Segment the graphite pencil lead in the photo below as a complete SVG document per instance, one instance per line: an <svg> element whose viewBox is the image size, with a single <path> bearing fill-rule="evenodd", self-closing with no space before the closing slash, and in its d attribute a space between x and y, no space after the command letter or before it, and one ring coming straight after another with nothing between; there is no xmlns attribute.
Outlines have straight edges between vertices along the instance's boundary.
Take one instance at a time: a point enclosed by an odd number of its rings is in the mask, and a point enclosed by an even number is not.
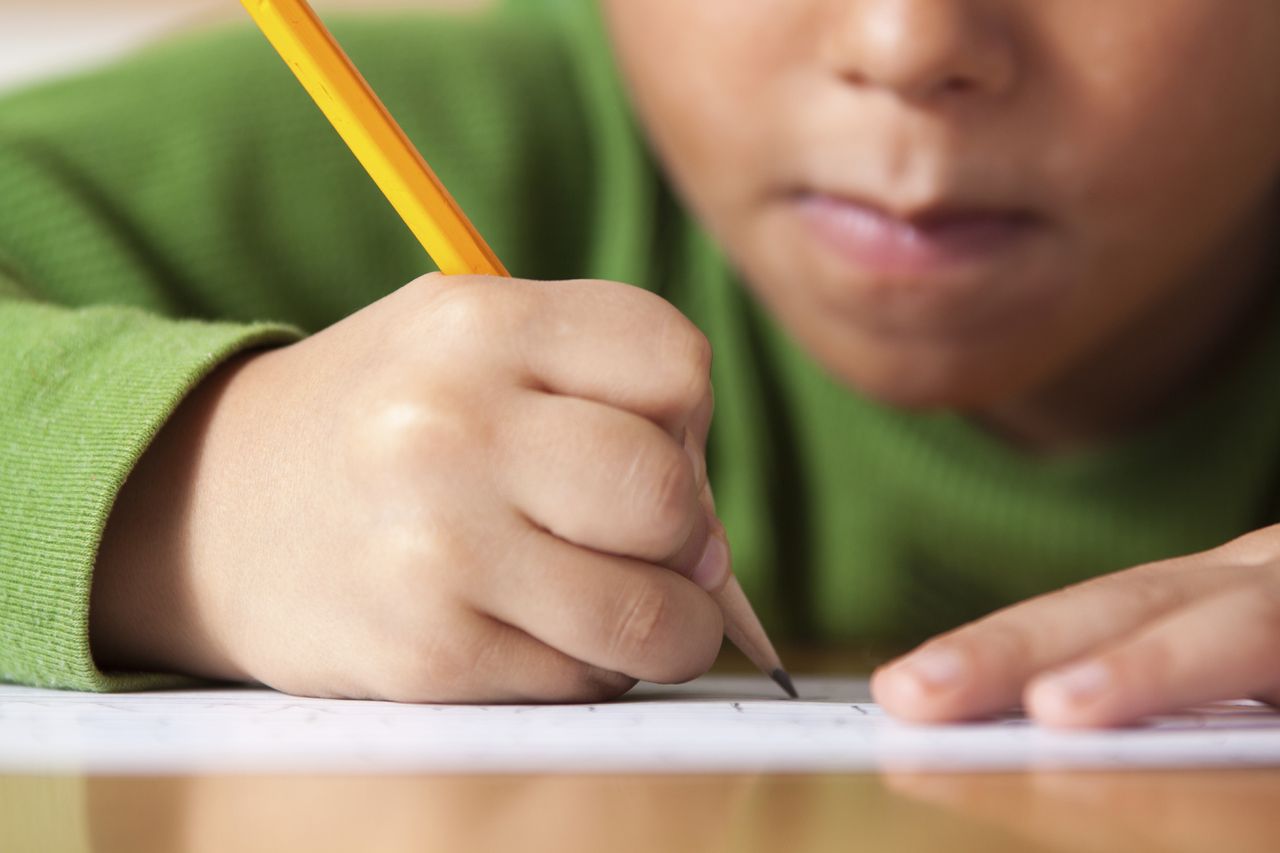
<svg viewBox="0 0 1280 853"><path fill-rule="evenodd" d="M770 673L770 677L793 699L798 699L799 697L792 680L788 673L781 668L777 668Z"/></svg>

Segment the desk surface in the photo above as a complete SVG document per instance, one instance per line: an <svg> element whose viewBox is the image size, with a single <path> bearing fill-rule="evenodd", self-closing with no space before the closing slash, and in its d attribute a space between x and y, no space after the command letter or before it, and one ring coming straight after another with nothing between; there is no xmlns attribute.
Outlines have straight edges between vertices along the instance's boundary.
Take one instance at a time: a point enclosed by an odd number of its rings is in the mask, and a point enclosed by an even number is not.
<svg viewBox="0 0 1280 853"><path fill-rule="evenodd" d="M462 851L517 850L697 853L724 851L1063 851L1275 851L1280 833L1280 770L1150 773L1060 773L949 775L595 777L573 776L406 777L0 778L0 850L149 851L364 851Z"/></svg>
<svg viewBox="0 0 1280 853"><path fill-rule="evenodd" d="M152 777L0 776L0 850L15 853L40 850L146 853L353 851L364 853L512 850L607 853L769 851L1051 851L1065 853L1228 850L1237 853L1280 850L1280 769L1153 772L888 773L849 775L738 775L244 776ZM865 669L868 660L841 653L792 655L800 672L839 673ZM719 668L739 672L746 665L730 653Z"/></svg>

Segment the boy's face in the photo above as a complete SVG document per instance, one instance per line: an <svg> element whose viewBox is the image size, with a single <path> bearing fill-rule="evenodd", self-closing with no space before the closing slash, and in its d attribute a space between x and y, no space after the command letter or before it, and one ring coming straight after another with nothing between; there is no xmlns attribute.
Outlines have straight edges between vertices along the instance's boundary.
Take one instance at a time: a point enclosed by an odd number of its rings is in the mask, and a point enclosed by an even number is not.
<svg viewBox="0 0 1280 853"><path fill-rule="evenodd" d="M1273 0L604 0L617 51L654 143L682 192L772 310L829 369L869 394L900 404L982 408L1047 386L1126 338L1161 334L1156 318L1227 285L1213 275L1250 250L1280 177L1280 2Z"/></svg>

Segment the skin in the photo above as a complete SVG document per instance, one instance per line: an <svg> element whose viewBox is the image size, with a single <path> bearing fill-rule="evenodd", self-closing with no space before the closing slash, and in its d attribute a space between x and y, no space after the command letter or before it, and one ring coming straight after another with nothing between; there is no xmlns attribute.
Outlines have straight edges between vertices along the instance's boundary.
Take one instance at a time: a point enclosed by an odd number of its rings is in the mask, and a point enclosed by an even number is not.
<svg viewBox="0 0 1280 853"><path fill-rule="evenodd" d="M1109 3L1104 0L868 0L632 3L606 2L617 50L654 144L684 196L726 248L775 315L831 372L866 394L904 406L968 410L1024 443L1042 447L1095 439L1161 406L1217 348L1255 295L1280 166L1280 90L1274 46L1280 34L1280 10L1263 0L1248 0L1227 10L1209 0ZM904 215L953 206L1030 211L1042 221L1035 235L1010 251L927 274L894 275L834 260L795 213L794 196L804 189L851 195ZM1048 425L1041 431L1018 429L1022 422Z"/></svg>
<svg viewBox="0 0 1280 853"><path fill-rule="evenodd" d="M710 594L729 580L729 554L707 490L703 447L712 412L706 337L666 301L636 288L605 282L536 283L432 274L409 285L299 344L238 359L199 387L149 448L113 508L99 557L90 615L94 656L103 667L169 670L260 683L301 695L422 702L594 701L622 694L639 679L669 683L689 680L708 669L719 651L724 625Z"/></svg>
<svg viewBox="0 0 1280 853"><path fill-rule="evenodd" d="M958 410L1029 452L1054 453L1097 444L1162 416L1232 357L1265 285L1280 163L1280 5L1267 0L777 0L602 0L619 57L655 149L690 206L717 236L761 300L828 370L859 392L901 407ZM99 662L259 681L295 693L418 700L585 700L620 694L637 678L670 682L696 676L714 660L723 625L709 595L730 572L701 460L711 409L706 340L668 304L618 283L536 283L427 277L300 344L239 359L199 387L149 449L113 510L96 573L90 632ZM885 708L909 720L944 721L980 716L1023 701L1036 718L1055 726L1109 726L1201 701L1280 692L1280 528L1270 528L1207 553L1137 568L1020 605L938 639L877 673L872 686ZM999 240L900 263L862 262L814 236L812 199L862 205L893 233L953 219L998 221Z"/></svg>
<svg viewBox="0 0 1280 853"><path fill-rule="evenodd" d="M688 202L719 238L760 298L829 371L863 393L903 407L959 409L1011 441L1044 454L1091 445L1155 418L1195 392L1198 382L1227 358L1266 285L1280 177L1280 6L1267 0L1223 4L1210 0L756 0L606 1L617 52L656 150ZM1138 568L1017 606L939 639L876 673L872 689L889 711L910 720L950 721L999 711L1023 701L1035 717L1054 726L1107 726L1209 699L1280 695L1280 528L1270 528L1212 552ZM905 219L938 208L1028 211L1036 227L1012 246L957 263L907 270L835 255L796 210L798 194L816 192L855 198Z"/></svg>

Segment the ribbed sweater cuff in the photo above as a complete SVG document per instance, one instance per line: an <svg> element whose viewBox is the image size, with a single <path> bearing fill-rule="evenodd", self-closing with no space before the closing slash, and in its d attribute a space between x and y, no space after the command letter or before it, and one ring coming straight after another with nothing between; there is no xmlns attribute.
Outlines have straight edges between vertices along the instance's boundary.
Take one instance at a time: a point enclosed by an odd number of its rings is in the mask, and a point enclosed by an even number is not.
<svg viewBox="0 0 1280 853"><path fill-rule="evenodd" d="M0 680L52 687L102 691L146 689L183 683L187 680L158 674L102 672L94 663L89 647L88 620L93 565L110 510L129 472L185 395L218 365L243 350L294 341L301 333L285 325L176 321L125 308L67 309L33 303L0 305L0 351L10 375L0 380Z"/></svg>

